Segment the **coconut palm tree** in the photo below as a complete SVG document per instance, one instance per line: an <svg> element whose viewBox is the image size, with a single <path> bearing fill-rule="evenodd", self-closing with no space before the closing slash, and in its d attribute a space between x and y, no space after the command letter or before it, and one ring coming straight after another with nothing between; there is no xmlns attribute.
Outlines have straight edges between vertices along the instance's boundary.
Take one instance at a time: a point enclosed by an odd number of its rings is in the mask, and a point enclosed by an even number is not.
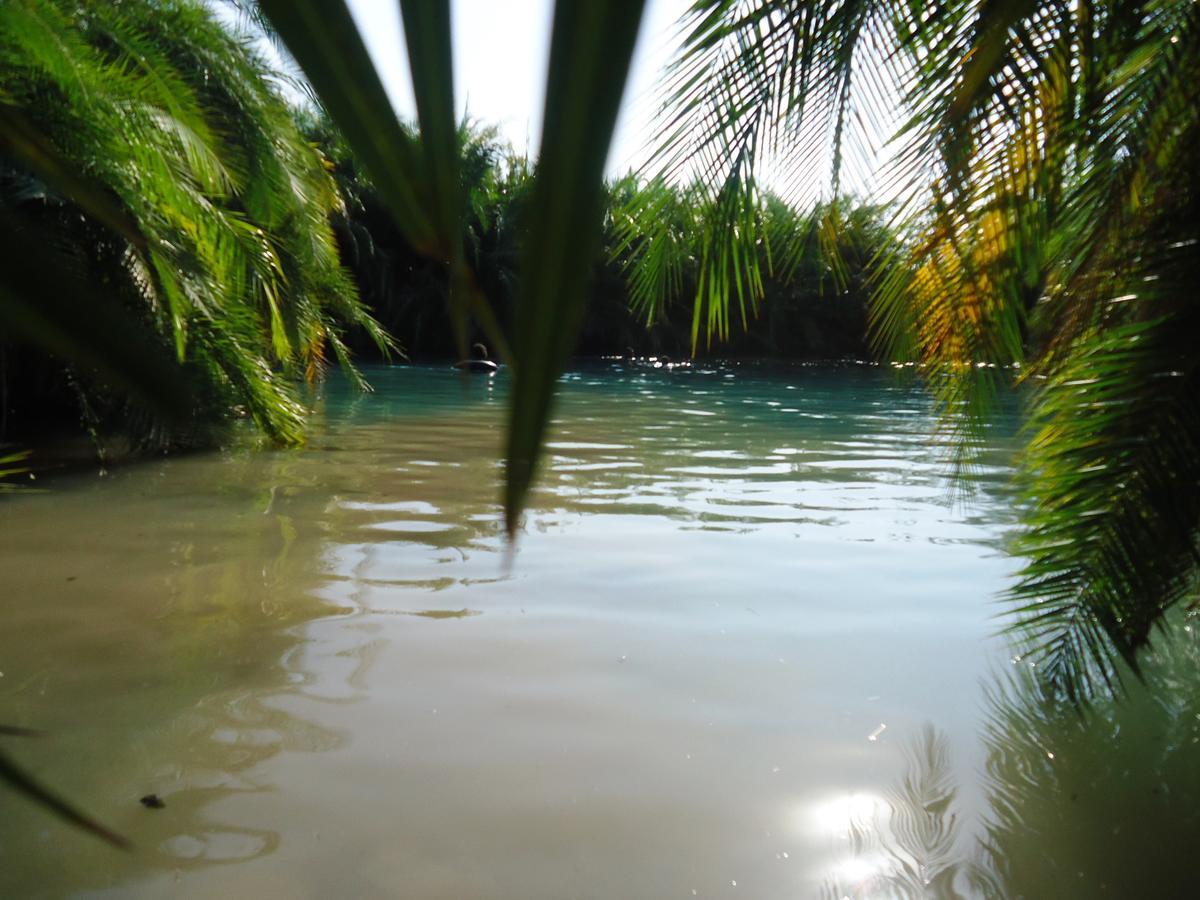
<svg viewBox="0 0 1200 900"><path fill-rule="evenodd" d="M54 0L13 0L0 8L0 217L15 263L0 276L0 318L8 333L72 361L90 402L114 388L117 402L133 392L171 425L169 442L242 409L274 440L293 444L303 438L303 415L290 376L319 376L331 356L349 365L342 330L360 325L382 343L382 333L358 302L353 284L341 266L328 217L341 202L321 156L305 141L249 38L231 34L203 4L183 1L84 5Z"/></svg>

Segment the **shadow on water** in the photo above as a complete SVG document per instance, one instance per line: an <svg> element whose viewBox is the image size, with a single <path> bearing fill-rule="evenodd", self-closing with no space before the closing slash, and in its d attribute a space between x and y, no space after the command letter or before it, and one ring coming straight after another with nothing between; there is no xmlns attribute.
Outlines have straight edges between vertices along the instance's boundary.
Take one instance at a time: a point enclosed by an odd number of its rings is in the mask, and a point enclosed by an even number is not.
<svg viewBox="0 0 1200 900"><path fill-rule="evenodd" d="M355 673L369 662L370 639L343 629L329 647L316 644L309 634L310 624L346 611L317 597L325 566L320 492L304 495L304 476L289 454L257 454L214 461L198 458L149 465L46 497L17 498L0 509L0 616L0 704L5 720L44 731L43 737L5 740L5 749L34 775L134 842L131 853L116 852L6 792L0 821L0 896L46 896L161 880L164 887L190 870L263 858L278 847L280 836L254 813L255 799L275 789L258 767L283 752L324 752L342 745L346 737L295 712L305 702L351 702L359 696ZM153 792L164 800L164 809L147 809L138 799Z"/></svg>
<svg viewBox="0 0 1200 900"><path fill-rule="evenodd" d="M1004 898L1187 897L1195 893L1195 849L1200 843L1200 689L1195 674L1200 665L1200 642L1193 626L1176 640L1165 642L1147 662L1145 684L1131 680L1127 697L1102 701L1082 716L1060 699L1043 697L1030 669L1021 663L991 679L986 687L984 806L975 823L962 812L948 738L929 724L909 746L905 774L877 803L864 805L846 821L846 872L827 880L821 895L828 898Z"/></svg>

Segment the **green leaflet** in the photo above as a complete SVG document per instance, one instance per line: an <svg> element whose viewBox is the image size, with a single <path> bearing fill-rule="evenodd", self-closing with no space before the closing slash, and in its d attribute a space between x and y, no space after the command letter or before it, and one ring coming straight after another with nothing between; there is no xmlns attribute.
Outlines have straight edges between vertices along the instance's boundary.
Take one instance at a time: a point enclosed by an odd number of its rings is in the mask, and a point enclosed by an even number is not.
<svg viewBox="0 0 1200 900"><path fill-rule="evenodd" d="M561 0L556 4L540 154L520 269L516 308L513 385L506 454L505 513L508 534L514 535L536 470L537 460L552 410L555 383L574 345L583 310L587 281L597 253L602 221L603 171L643 8L642 0L614 0L604 3L583 3Z"/></svg>

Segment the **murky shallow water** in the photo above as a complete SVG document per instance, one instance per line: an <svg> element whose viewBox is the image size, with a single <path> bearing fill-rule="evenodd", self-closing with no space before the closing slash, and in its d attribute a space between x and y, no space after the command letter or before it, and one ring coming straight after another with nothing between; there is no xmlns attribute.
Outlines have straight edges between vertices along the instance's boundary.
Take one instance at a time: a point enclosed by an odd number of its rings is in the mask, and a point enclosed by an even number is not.
<svg viewBox="0 0 1200 900"><path fill-rule="evenodd" d="M156 462L53 483L50 491L0 503L0 721L46 730L46 738L4 740L4 750L137 844L130 854L113 851L6 792L0 794L0 895L495 898L673 897L1116 896L1154 884L1167 897L1186 881L1198 827L1200 711L1194 646L1175 647L1160 668L1177 682L1170 705L1136 698L1086 722L1027 702L996 629L994 597L1015 567L1001 549L1014 512L1004 487L1014 423L1000 423L974 498L952 505L926 399L871 370L631 372L592 368L569 376L543 482L512 560L499 533L497 455L505 385L424 367L374 371L372 397L331 387L311 448L298 453L236 451ZM162 811L138 805L149 791L165 798Z"/></svg>

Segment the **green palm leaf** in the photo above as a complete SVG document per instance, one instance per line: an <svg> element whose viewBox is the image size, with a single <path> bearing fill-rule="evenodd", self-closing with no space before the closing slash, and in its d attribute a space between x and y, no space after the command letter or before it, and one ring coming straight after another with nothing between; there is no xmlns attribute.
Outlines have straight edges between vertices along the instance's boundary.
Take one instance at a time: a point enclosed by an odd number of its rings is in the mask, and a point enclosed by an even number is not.
<svg viewBox="0 0 1200 900"><path fill-rule="evenodd" d="M316 0L260 0L259 5L302 69L327 110L387 200L394 216L414 247L433 256L445 252L432 210L433 204L420 188L426 182L421 149L396 118L386 94L346 5L338 0L323 3Z"/></svg>
<svg viewBox="0 0 1200 900"><path fill-rule="evenodd" d="M575 343L581 321L589 275L597 254L602 222L602 175L642 12L643 0L617 0L602 4L582 4L561 0L556 3L541 146L521 261L515 322L514 375L506 455L505 512L509 535L514 533L535 473L536 461L551 415L554 386Z"/></svg>

